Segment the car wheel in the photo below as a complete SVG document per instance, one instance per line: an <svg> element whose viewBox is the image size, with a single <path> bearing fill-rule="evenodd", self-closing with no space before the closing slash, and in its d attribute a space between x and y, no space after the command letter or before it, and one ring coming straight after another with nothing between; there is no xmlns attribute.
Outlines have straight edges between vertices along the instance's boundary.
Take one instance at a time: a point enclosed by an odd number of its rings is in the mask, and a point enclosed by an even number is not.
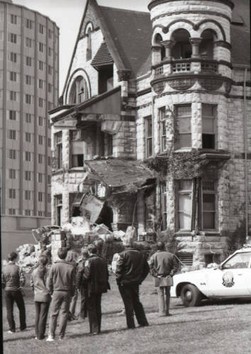
<svg viewBox="0 0 251 354"><path fill-rule="evenodd" d="M185 285L184 285L181 291L181 298L184 306L189 307L198 306L202 297L202 295L200 291L199 291L197 287L191 284L187 284Z"/></svg>

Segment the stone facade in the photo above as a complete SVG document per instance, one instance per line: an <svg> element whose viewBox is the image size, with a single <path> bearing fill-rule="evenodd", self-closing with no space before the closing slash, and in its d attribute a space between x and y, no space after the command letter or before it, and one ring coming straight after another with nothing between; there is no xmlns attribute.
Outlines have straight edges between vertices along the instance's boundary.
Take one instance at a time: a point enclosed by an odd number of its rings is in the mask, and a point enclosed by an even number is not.
<svg viewBox="0 0 251 354"><path fill-rule="evenodd" d="M70 140L71 131L95 128L84 141L87 145L94 141L99 156L87 156L91 159L99 158L132 159L143 161L156 171L155 190L139 190L133 194L124 193L122 197L111 197L107 199L113 211L113 225L136 225L138 239L148 231L150 219L158 232L175 234L185 254L191 254L194 266L199 266L215 259L221 260L227 251L227 241L237 233L244 240L251 231L251 157L250 89L250 69L246 62L236 65L232 60L231 50L235 45L231 39L233 4L230 0L204 1L153 1L149 4L152 35L150 54L152 62L148 69L133 77L118 55L120 47L114 48L113 35L104 24L102 10L95 1L88 1L82 28L73 56L63 95L64 106L51 113L53 134L62 131L62 169L56 168L52 179L53 223L58 223L57 196L62 195L61 214L61 223L70 222L71 215L70 194L78 194L81 188L88 188L83 181L86 175L85 164L72 168L73 152L75 148ZM71 102L73 89L80 75L85 82L86 101ZM117 123L115 128L103 129L107 124L100 123L104 118ZM114 105L115 88L120 89L116 102L120 101L120 113ZM99 91L103 81L108 79L106 91ZM104 50L103 41L105 41L113 62ZM72 127L66 126L69 118L73 119ZM102 133L109 133L101 141ZM100 116L100 105L105 114ZM104 145L103 150L97 147L100 143ZM107 148L110 140L113 149ZM101 51L104 62L100 61ZM53 139L55 152L57 147ZM110 103L106 103L110 96Z"/></svg>

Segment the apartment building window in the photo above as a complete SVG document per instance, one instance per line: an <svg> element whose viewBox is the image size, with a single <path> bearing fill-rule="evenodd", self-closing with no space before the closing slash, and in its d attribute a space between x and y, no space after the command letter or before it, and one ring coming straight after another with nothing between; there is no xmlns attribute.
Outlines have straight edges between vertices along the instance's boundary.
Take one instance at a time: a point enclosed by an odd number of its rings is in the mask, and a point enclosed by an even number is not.
<svg viewBox="0 0 251 354"><path fill-rule="evenodd" d="M48 175L47 178L47 182L49 186L51 183L51 176Z"/></svg>
<svg viewBox="0 0 251 354"><path fill-rule="evenodd" d="M38 182L41 183L43 182L43 177L42 173L38 173Z"/></svg>
<svg viewBox="0 0 251 354"><path fill-rule="evenodd" d="M40 52L43 52L44 48L44 47L43 43L39 42L39 44L38 48Z"/></svg>
<svg viewBox="0 0 251 354"><path fill-rule="evenodd" d="M16 101L17 97L17 92L14 91L10 91L10 100L12 101Z"/></svg>
<svg viewBox="0 0 251 354"><path fill-rule="evenodd" d="M28 66L32 66L32 58L28 56L26 58L26 65Z"/></svg>
<svg viewBox="0 0 251 354"><path fill-rule="evenodd" d="M52 92L52 86L49 82L48 87L48 92Z"/></svg>
<svg viewBox="0 0 251 354"><path fill-rule="evenodd" d="M39 125L39 126L43 126L43 124L44 118L40 116L38 117Z"/></svg>
<svg viewBox="0 0 251 354"><path fill-rule="evenodd" d="M16 209L12 208L10 208L9 211L9 215L16 215Z"/></svg>
<svg viewBox="0 0 251 354"><path fill-rule="evenodd" d="M52 48L50 46L48 49L48 55L51 56L52 54Z"/></svg>
<svg viewBox="0 0 251 354"><path fill-rule="evenodd" d="M44 32L44 26L41 24L39 24L39 33L43 34Z"/></svg>
<svg viewBox="0 0 251 354"><path fill-rule="evenodd" d="M28 37L27 36L25 40L26 44L26 47L31 48L32 46L32 39Z"/></svg>
<svg viewBox="0 0 251 354"><path fill-rule="evenodd" d="M52 66L50 65L48 65L48 72L51 76L52 72Z"/></svg>
<svg viewBox="0 0 251 354"><path fill-rule="evenodd" d="M25 103L27 104L31 104L32 102L32 96L30 94L26 94L25 97Z"/></svg>
<svg viewBox="0 0 251 354"><path fill-rule="evenodd" d="M25 171L25 180L27 181L31 181L31 174L32 176L31 171Z"/></svg>
<svg viewBox="0 0 251 354"><path fill-rule="evenodd" d="M38 192L38 201L41 202L43 201L43 193L42 192Z"/></svg>
<svg viewBox="0 0 251 354"><path fill-rule="evenodd" d="M25 134L25 141L27 142L31 142L31 133L27 132Z"/></svg>
<svg viewBox="0 0 251 354"><path fill-rule="evenodd" d="M159 117L160 131L160 151L162 152L166 151L167 146L166 141L166 121L165 117L166 115L166 111L165 107L161 107L158 112Z"/></svg>
<svg viewBox="0 0 251 354"><path fill-rule="evenodd" d="M62 132L59 132L55 134L55 150L56 166L59 170L62 166Z"/></svg>
<svg viewBox="0 0 251 354"><path fill-rule="evenodd" d="M24 191L25 196L25 200L31 200L31 191L27 190Z"/></svg>
<svg viewBox="0 0 251 354"><path fill-rule="evenodd" d="M9 188L9 199L15 199L16 197L16 190L11 188L10 190Z"/></svg>
<svg viewBox="0 0 251 354"><path fill-rule="evenodd" d="M32 215L32 211L29 209L25 209L25 216L31 216Z"/></svg>
<svg viewBox="0 0 251 354"><path fill-rule="evenodd" d="M11 130L13 129L9 130L9 139L14 140L16 140L17 133L16 130Z"/></svg>
<svg viewBox="0 0 251 354"><path fill-rule="evenodd" d="M52 38L52 30L50 28L48 32L48 37L51 38Z"/></svg>
<svg viewBox="0 0 251 354"><path fill-rule="evenodd" d="M11 14L10 17L10 22L13 24L17 24L17 15Z"/></svg>
<svg viewBox="0 0 251 354"><path fill-rule="evenodd" d="M42 154L38 154L38 163L42 164L43 162L43 155Z"/></svg>
<svg viewBox="0 0 251 354"><path fill-rule="evenodd" d="M17 53L11 52L10 53L10 61L16 63L17 61Z"/></svg>
<svg viewBox="0 0 251 354"><path fill-rule="evenodd" d="M45 82L41 79L39 79L38 84L39 88L42 89L43 89L44 83Z"/></svg>
<svg viewBox="0 0 251 354"><path fill-rule="evenodd" d="M9 152L9 158L12 159L16 159L16 150L10 149Z"/></svg>
<svg viewBox="0 0 251 354"><path fill-rule="evenodd" d="M39 70L43 71L44 65L44 63L43 62L39 60Z"/></svg>
<svg viewBox="0 0 251 354"><path fill-rule="evenodd" d="M151 157L153 153L152 142L152 117L150 116L144 118L145 136L145 158L147 158Z"/></svg>
<svg viewBox="0 0 251 354"><path fill-rule="evenodd" d="M48 147L51 147L51 138L48 138Z"/></svg>
<svg viewBox="0 0 251 354"><path fill-rule="evenodd" d="M32 29L33 25L32 27L32 20L28 19L26 19L26 28L31 29Z"/></svg>
<svg viewBox="0 0 251 354"><path fill-rule="evenodd" d="M25 81L26 85L31 85L32 83L32 77L30 75L26 75L25 77Z"/></svg>
<svg viewBox="0 0 251 354"><path fill-rule="evenodd" d="M192 143L191 134L191 106L190 104L186 105L179 105L175 106L176 127L175 132L175 149L186 148L187 148L191 147Z"/></svg>
<svg viewBox="0 0 251 354"><path fill-rule="evenodd" d="M161 217L161 230L166 230L167 228L167 194L166 183L161 183L160 186L160 199Z"/></svg>
<svg viewBox="0 0 251 354"><path fill-rule="evenodd" d="M17 42L17 34L11 33L9 33L9 42L14 43L16 44Z"/></svg>
<svg viewBox="0 0 251 354"><path fill-rule="evenodd" d="M31 123L32 119L32 117L30 113L26 113L26 118L25 119L27 123Z"/></svg>
<svg viewBox="0 0 251 354"><path fill-rule="evenodd" d="M48 161L47 159L48 163L48 166L51 166L51 158L52 157L48 156Z"/></svg>
<svg viewBox="0 0 251 354"><path fill-rule="evenodd" d="M40 135L38 137L38 143L41 145L43 145L43 137L44 136Z"/></svg>
<svg viewBox="0 0 251 354"><path fill-rule="evenodd" d="M214 230L216 227L216 192L215 183L216 182L208 180L210 181L202 181L202 202L201 200L202 206L202 229L205 230Z"/></svg>
<svg viewBox="0 0 251 354"><path fill-rule="evenodd" d="M9 178L12 179L16 179L16 170L14 169L9 169Z"/></svg>
<svg viewBox="0 0 251 354"><path fill-rule="evenodd" d="M31 152L27 151L25 153L25 161L31 161Z"/></svg>
<svg viewBox="0 0 251 354"><path fill-rule="evenodd" d="M17 73L12 71L9 73L10 81L17 81Z"/></svg>
<svg viewBox="0 0 251 354"><path fill-rule="evenodd" d="M216 147L216 117L217 107L216 105L208 104L202 104L202 148L207 149L215 149Z"/></svg>
<svg viewBox="0 0 251 354"><path fill-rule="evenodd" d="M15 121L17 116L17 112L13 110L10 110L9 113L9 118L10 120L14 120Z"/></svg>
<svg viewBox="0 0 251 354"><path fill-rule="evenodd" d="M39 107L43 107L43 102L44 102L42 98L39 98Z"/></svg>

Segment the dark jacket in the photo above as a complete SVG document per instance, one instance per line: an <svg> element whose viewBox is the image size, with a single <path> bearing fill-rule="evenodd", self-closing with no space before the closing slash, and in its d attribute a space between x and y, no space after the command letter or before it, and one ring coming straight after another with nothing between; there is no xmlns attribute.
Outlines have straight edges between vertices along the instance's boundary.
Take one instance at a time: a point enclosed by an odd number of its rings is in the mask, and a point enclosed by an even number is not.
<svg viewBox="0 0 251 354"><path fill-rule="evenodd" d="M88 297L92 295L91 294L105 293L110 288L108 280L109 276L108 270L107 263L105 259L97 255L91 255L85 263L84 270L84 276L87 280Z"/></svg>
<svg viewBox="0 0 251 354"><path fill-rule="evenodd" d="M10 290L11 291L16 291L21 289L19 288L25 286L25 277L23 272L20 267L13 262L10 261L4 268L3 270L2 277L2 286L6 291Z"/></svg>
<svg viewBox="0 0 251 354"><path fill-rule="evenodd" d="M127 248L127 249L119 254L119 259L117 260L116 273L116 277L118 284L124 285L126 284L130 285L136 284L140 285L149 273L149 266L145 257L145 256L136 250L131 248Z"/></svg>
<svg viewBox="0 0 251 354"><path fill-rule="evenodd" d="M69 263L64 260L57 260L51 267L47 281L47 287L51 294L55 291L66 291L70 292L71 296L73 296L75 292L75 277L76 273L74 265L73 265Z"/></svg>
<svg viewBox="0 0 251 354"><path fill-rule="evenodd" d="M50 296L49 291L46 287L46 281L47 271L46 267L41 266L39 265L38 267L33 270L30 281L30 284L34 291L34 301L37 302L49 302L51 297Z"/></svg>
<svg viewBox="0 0 251 354"><path fill-rule="evenodd" d="M177 259L174 254L171 253L166 251L158 251L152 255L149 261L150 271L152 275L156 277L159 276L165 276L169 275L173 276L177 271L179 266L178 263Z"/></svg>

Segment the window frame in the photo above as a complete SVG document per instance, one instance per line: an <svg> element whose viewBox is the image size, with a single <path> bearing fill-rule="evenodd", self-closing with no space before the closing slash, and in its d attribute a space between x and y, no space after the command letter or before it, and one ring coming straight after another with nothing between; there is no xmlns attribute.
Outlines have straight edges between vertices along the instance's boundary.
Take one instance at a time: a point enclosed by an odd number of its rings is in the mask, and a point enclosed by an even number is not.
<svg viewBox="0 0 251 354"><path fill-rule="evenodd" d="M190 103L186 103L184 104L180 104L174 105L175 119L175 137L174 146L175 150L184 149L191 149L192 147L192 125L191 121L192 117L192 104ZM189 120L189 132L182 132L182 131L179 127L179 121L180 119L184 119ZM180 138L186 136L184 135L190 136L190 145L186 146L181 143L181 139L178 138ZM190 109L189 113L183 115L179 114L179 108L186 108L184 107L189 107Z"/></svg>
<svg viewBox="0 0 251 354"><path fill-rule="evenodd" d="M145 117L144 118L144 127L145 133L144 150L145 158L149 158L153 156L153 126L152 117L153 116L149 115Z"/></svg>

